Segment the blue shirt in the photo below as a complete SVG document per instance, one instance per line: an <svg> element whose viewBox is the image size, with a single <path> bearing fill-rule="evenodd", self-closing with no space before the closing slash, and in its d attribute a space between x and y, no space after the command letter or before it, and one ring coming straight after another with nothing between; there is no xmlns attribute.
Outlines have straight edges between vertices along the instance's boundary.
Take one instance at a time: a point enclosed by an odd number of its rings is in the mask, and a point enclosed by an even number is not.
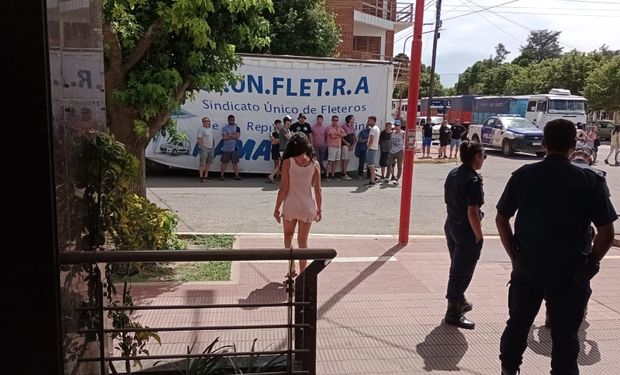
<svg viewBox="0 0 620 375"><path fill-rule="evenodd" d="M367 127L365 128L359 132L358 137L358 141L356 145L356 154L360 151L366 151L367 149L367 142L369 137L370 129L371 128Z"/></svg>
<svg viewBox="0 0 620 375"><path fill-rule="evenodd" d="M237 140L235 139L223 139L223 142L221 150L223 152L228 152L235 151L236 149L236 144ZM228 124L222 128L222 136L227 135L225 134L230 134L234 135L237 131L237 126Z"/></svg>

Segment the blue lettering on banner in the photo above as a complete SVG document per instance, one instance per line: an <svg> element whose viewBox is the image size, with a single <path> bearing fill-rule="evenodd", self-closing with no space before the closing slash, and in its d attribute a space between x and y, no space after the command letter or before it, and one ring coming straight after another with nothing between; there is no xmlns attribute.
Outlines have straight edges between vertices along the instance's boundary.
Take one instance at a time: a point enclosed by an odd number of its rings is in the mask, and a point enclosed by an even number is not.
<svg viewBox="0 0 620 375"><path fill-rule="evenodd" d="M261 75L247 74L237 81L231 81L228 86L224 88L224 92L231 92L240 94L249 93L264 95L271 95L275 96L283 94L290 97L331 96L360 95L367 95L371 92L367 76L362 76L349 80L343 77L331 78L310 78L306 77L302 78L280 77L274 76L270 80Z"/></svg>
<svg viewBox="0 0 620 375"><path fill-rule="evenodd" d="M239 158L247 160L257 160L261 158L266 161L270 160L271 140L263 140L258 146L255 151L254 149L256 145L256 141L252 139L249 139L244 142L237 140L236 145L237 150L239 150ZM223 141L221 140L216 146L214 152L214 157L222 155L222 151Z"/></svg>

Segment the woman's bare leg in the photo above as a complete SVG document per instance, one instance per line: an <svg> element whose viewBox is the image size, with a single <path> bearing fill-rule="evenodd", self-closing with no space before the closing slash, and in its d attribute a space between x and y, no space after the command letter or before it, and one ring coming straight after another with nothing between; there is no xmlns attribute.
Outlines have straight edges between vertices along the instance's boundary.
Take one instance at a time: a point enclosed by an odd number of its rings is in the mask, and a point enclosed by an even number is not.
<svg viewBox="0 0 620 375"><path fill-rule="evenodd" d="M292 241L294 234L295 229L297 222L297 220L283 220L284 240L284 245L285 249L291 249L292 245ZM291 273L295 271L295 265L293 261L291 267L292 268L288 271Z"/></svg>
<svg viewBox="0 0 620 375"><path fill-rule="evenodd" d="M297 238L298 246L300 249L304 248L308 248L308 239L310 230L312 223L307 223L299 221L298 224L298 229ZM300 273L304 271L307 265L307 260L299 260Z"/></svg>

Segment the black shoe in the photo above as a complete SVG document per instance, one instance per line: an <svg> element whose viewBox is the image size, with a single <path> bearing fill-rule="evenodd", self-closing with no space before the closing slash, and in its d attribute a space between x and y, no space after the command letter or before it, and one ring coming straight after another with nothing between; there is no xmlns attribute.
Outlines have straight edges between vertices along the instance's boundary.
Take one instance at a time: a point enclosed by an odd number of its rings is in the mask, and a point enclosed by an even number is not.
<svg viewBox="0 0 620 375"><path fill-rule="evenodd" d="M502 375L517 375L519 374L519 370L508 370L502 367L501 374Z"/></svg>
<svg viewBox="0 0 620 375"><path fill-rule="evenodd" d="M475 329L475 323L467 319L463 313L462 306L461 302L453 301L449 301L448 304L448 308L444 319L445 323L451 325L464 329Z"/></svg>

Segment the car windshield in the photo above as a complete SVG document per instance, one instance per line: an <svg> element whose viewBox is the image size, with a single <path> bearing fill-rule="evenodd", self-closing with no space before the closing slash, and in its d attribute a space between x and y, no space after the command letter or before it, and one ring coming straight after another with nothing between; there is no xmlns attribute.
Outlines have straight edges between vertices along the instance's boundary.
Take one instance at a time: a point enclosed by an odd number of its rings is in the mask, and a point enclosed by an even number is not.
<svg viewBox="0 0 620 375"><path fill-rule="evenodd" d="M538 129L533 123L528 120L524 118L505 118L501 120L507 129L509 128L528 129Z"/></svg>
<svg viewBox="0 0 620 375"><path fill-rule="evenodd" d="M548 110L550 113L559 112L570 112L585 113L585 101L581 100L562 100L558 99L556 100L549 100L549 106Z"/></svg>

